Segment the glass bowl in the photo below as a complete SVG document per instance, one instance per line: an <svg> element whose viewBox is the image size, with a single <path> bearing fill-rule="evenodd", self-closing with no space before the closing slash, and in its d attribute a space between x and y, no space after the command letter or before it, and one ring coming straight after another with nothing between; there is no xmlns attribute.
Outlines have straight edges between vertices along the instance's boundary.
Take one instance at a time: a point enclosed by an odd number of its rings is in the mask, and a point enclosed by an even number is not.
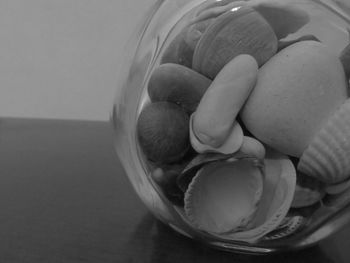
<svg viewBox="0 0 350 263"><path fill-rule="evenodd" d="M164 56L184 28L201 12L211 10L206 15L215 19L224 13L222 9L228 5L233 4L233 10L237 1L217 0L158 0L147 12L127 44L122 68L117 86L117 90L111 117L114 133L114 143L117 154L136 193L152 213L161 221L183 235L218 249L246 253L267 253L305 248L316 243L339 230L350 221L350 189L345 189L335 194L325 193L319 200L310 205L295 208L289 207L284 221L254 242L232 239L220 234L213 234L196 226L187 216L182 201L177 194L169 194L157 181L154 176L155 171L159 173L172 169L173 165L165 165L161 170L153 161L149 161L140 144L137 127L140 114L150 102L147 88L152 74L156 68L164 62ZM350 13L350 6L347 0L280 0L279 2L303 10L308 16L308 21L292 33L280 40L298 39L300 36L311 35L326 45L335 55L341 53L349 43ZM181 164L174 164L181 168L176 170L178 177L182 172L184 167L182 163L188 164L197 153L191 148L181 160ZM296 168L299 158L290 157ZM263 2L274 2L274 0L257 0L256 3ZM245 2L252 4L254 0Z"/></svg>

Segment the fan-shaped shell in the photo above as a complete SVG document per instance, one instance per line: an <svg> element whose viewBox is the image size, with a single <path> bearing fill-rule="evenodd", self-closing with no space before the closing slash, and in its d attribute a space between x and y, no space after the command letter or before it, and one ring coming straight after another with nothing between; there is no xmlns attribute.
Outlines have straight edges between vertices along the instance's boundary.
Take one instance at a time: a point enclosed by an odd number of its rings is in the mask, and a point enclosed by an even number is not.
<svg viewBox="0 0 350 263"><path fill-rule="evenodd" d="M246 227L250 222L257 208L257 205L261 197L263 184L262 174L258 167L255 167L248 159L234 162L216 162L203 167L192 180L185 195L185 211L190 221L194 225L198 228L207 232L220 234L228 232L238 228Z"/></svg>
<svg viewBox="0 0 350 263"><path fill-rule="evenodd" d="M276 153L269 152L265 161L265 168L264 189L254 220L252 221L249 229L244 231L234 232L231 234L225 236L225 238L254 243L278 227L286 216L292 202L294 194L296 182L296 172L294 166L287 156Z"/></svg>
<svg viewBox="0 0 350 263"><path fill-rule="evenodd" d="M289 209L294 195L296 180L296 173L292 162L285 156L275 153L269 153L268 157L265 161L265 166L263 170L249 159L240 159L230 162L215 162L203 167L192 180L185 194L185 212L190 222L196 227L201 230L225 239L250 242L255 242L278 227L285 217Z"/></svg>
<svg viewBox="0 0 350 263"><path fill-rule="evenodd" d="M298 170L310 176L313 176L326 183L331 184L342 182L350 177L350 134L349 136L350 128L350 99L348 99L333 116L331 116L327 122L319 132L314 137L302 155L298 165Z"/></svg>
<svg viewBox="0 0 350 263"><path fill-rule="evenodd" d="M263 64L276 53L278 42L275 34L268 22L257 12L253 8L246 6L239 6L232 9L217 17L208 27L198 42L193 55L192 68L210 78L213 79L226 63L235 57L241 54L248 54L254 57L257 61L259 66Z"/></svg>
<svg viewBox="0 0 350 263"><path fill-rule="evenodd" d="M325 190L328 194L335 195L340 194L349 189L350 187L350 179L346 180L346 181L336 184L327 185L325 188Z"/></svg>

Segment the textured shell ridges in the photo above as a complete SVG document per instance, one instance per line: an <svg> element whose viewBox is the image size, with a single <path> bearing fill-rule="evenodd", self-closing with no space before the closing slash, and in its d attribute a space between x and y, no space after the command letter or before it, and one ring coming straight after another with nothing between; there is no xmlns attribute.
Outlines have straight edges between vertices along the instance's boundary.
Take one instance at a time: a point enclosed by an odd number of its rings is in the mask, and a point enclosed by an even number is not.
<svg viewBox="0 0 350 263"><path fill-rule="evenodd" d="M350 133L350 100L348 99L328 121L325 125L315 136L308 147L303 153L298 164L298 170L308 175L316 177L320 180L327 183L336 183L346 180L350 175L350 141L349 137Z"/></svg>

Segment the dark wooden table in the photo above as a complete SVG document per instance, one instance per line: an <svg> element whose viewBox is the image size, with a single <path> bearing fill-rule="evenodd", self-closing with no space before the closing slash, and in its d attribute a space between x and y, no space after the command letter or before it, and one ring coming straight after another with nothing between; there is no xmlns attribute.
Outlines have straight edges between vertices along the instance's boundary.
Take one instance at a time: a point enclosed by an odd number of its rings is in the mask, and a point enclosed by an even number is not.
<svg viewBox="0 0 350 263"><path fill-rule="evenodd" d="M13 119L0 119L0 262L23 263L29 262L62 263L89 262L106 263L110 262L143 263L175 263L198 262L202 263L213 262L217 263L236 262L312 262L323 263L327 262L342 263L350 263L350 224L341 231L312 248L296 252L276 255L262 256L237 255L214 250L196 243L174 232L153 218L134 193L116 156L112 143L112 131L108 122Z"/></svg>

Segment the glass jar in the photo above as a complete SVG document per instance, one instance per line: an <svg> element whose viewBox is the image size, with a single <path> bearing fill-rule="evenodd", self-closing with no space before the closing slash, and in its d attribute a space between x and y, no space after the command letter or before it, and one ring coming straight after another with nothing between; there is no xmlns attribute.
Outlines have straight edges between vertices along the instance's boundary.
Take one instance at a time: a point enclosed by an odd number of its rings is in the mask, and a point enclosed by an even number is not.
<svg viewBox="0 0 350 263"><path fill-rule="evenodd" d="M278 42L277 52L282 52L295 42L308 41L318 41L325 45L334 56L340 56L349 43L350 13L350 5L344 0L279 0L276 8L276 0L252 0L247 2L231 0L158 0L148 11L128 43L119 80L111 118L114 130L115 148L130 181L137 194L148 208L156 217L179 233L219 249L237 252L252 253L265 253L303 248L315 244L343 227L350 219L350 187L347 188L347 178L340 183L340 187L327 187L329 184L315 180L322 188L319 199L312 204L298 207L290 207L290 202L283 220L264 234L252 242L219 233L213 233L194 224L184 209L182 192L167 193L175 190L164 187L156 180L166 172L180 176L188 165L200 154L191 148L179 161L162 166L150 160L140 145L138 126L139 117L144 108L151 103L148 91L149 82L155 70L162 64L168 62L182 64L187 67L192 67L182 58L174 62L174 52L182 53L181 46L174 47L176 39L191 21L214 21L227 12L234 12L242 6L249 5L270 24L274 23L273 12L267 11L263 4L267 4L267 10L278 10L286 4L292 12L302 10L302 17L306 15L307 19L299 25L282 30L290 31L277 34L274 27ZM300 156L292 157L286 155L297 169ZM244 160L255 161L255 167L264 166L264 162L257 163L257 158L248 158ZM221 28L217 27L211 35L220 34ZM288 14L275 18L288 20ZM297 180L292 189L295 194L298 186ZM197 40L205 34L208 25L201 33ZM206 202L211 198L198 196ZM306 191L312 191L316 187L310 186ZM241 161L240 157L234 156L236 161ZM245 231L237 227L236 232ZM163 59L170 54L171 59ZM198 204L192 200L194 206ZM225 22L220 27L225 27ZM244 226L249 229L249 224ZM331 191L325 191L325 187Z"/></svg>

